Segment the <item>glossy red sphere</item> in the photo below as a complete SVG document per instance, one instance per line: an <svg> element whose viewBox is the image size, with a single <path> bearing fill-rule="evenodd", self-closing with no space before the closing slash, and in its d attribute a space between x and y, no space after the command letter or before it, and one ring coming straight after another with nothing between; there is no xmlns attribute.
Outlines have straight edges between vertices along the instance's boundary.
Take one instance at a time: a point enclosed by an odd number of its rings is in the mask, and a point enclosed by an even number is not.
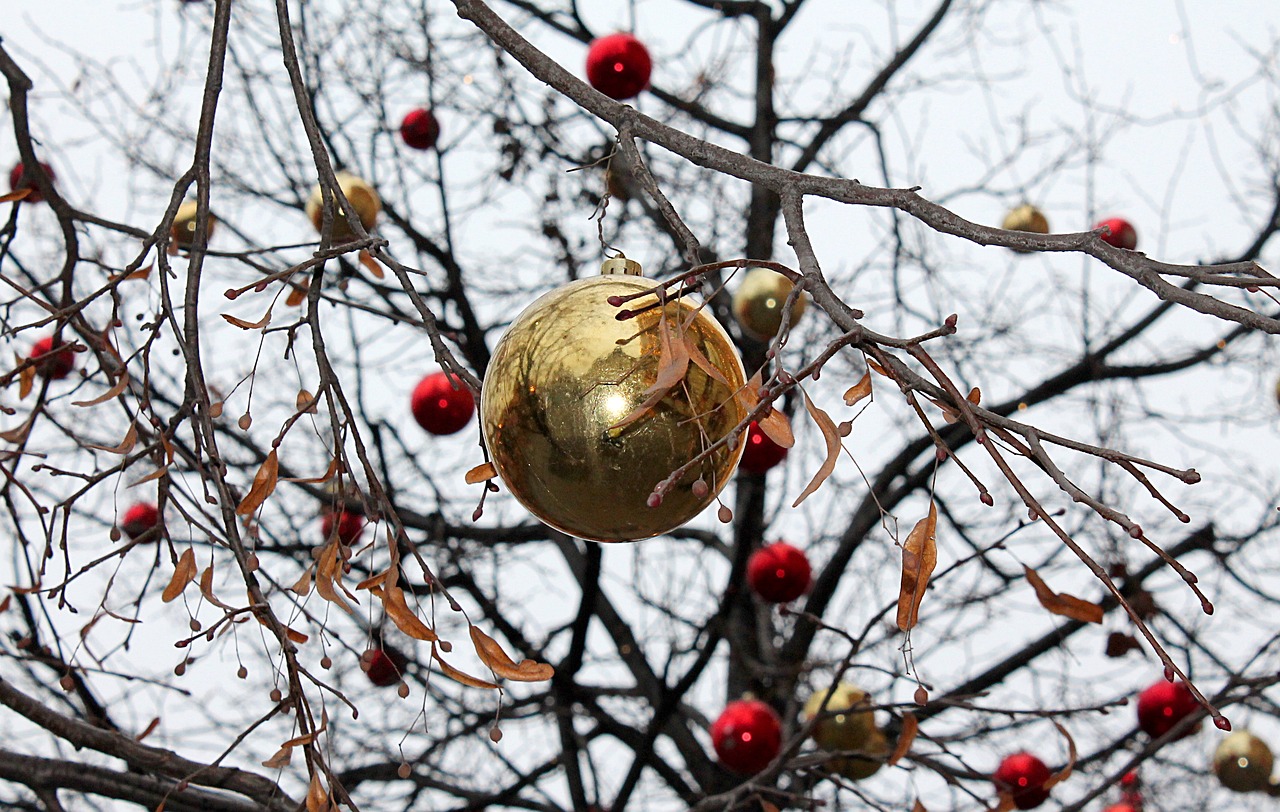
<svg viewBox="0 0 1280 812"><path fill-rule="evenodd" d="M1037 757L1024 751L1006 757L992 777L997 789L1009 791L1017 808L1025 810L1040 806L1049 796L1050 792L1043 787L1051 776L1049 768Z"/></svg>
<svg viewBox="0 0 1280 812"><path fill-rule="evenodd" d="M131 539L137 539L145 533L152 530L158 526L160 517L159 510L155 504L148 502L139 502L129 507L122 518L120 525L121 531Z"/></svg>
<svg viewBox="0 0 1280 812"><path fill-rule="evenodd" d="M616 100L631 99L648 87L652 66L651 58L645 46L635 37L626 33L618 33L596 39L590 44L586 65L587 79L595 89Z"/></svg>
<svg viewBox="0 0 1280 812"><path fill-rule="evenodd" d="M34 360L38 359L35 370L46 378L55 379L63 379L71 373L75 365L75 353L70 348L66 347L55 349L52 336L46 336L34 342L29 357Z"/></svg>
<svg viewBox="0 0 1280 812"><path fill-rule="evenodd" d="M366 517L355 511L340 510L336 511L326 511L323 515L321 521L322 538L327 542L333 534L336 526L338 537L343 544L349 546L353 545L359 541L366 523Z"/></svg>
<svg viewBox="0 0 1280 812"><path fill-rule="evenodd" d="M1122 802L1106 807L1105 812L1141 812L1140 809L1126 802Z"/></svg>
<svg viewBox="0 0 1280 812"><path fill-rule="evenodd" d="M1149 736L1155 738L1162 736L1174 727L1184 718L1195 711L1199 705L1188 687L1182 682L1171 683L1161 679L1140 693L1137 702L1138 727ZM1197 728L1189 728L1179 738L1189 735Z"/></svg>
<svg viewBox="0 0 1280 812"><path fill-rule="evenodd" d="M746 775L758 773L766 767L779 753L781 745L781 722L777 713L767 704L758 700L740 700L729 703L711 728L711 737L715 751L721 763L727 768L735 772Z"/></svg>
<svg viewBox="0 0 1280 812"><path fill-rule="evenodd" d="M362 664L370 681L375 685L381 687L386 687L398 684L401 680L407 664L407 660L401 652L391 648L375 648L368 649L362 656Z"/></svg>
<svg viewBox="0 0 1280 812"><path fill-rule="evenodd" d="M747 566L747 580L752 590L763 600L774 603L785 603L796 599L807 591L811 582L811 567L804 552L784 542L776 542L754 552L749 559Z"/></svg>
<svg viewBox="0 0 1280 812"><path fill-rule="evenodd" d="M444 372L437 372L424 377L414 389L411 399L411 409L416 422L433 435L446 435L458 432L469 423L475 412L475 402L471 391L459 381L457 390Z"/></svg>
<svg viewBox="0 0 1280 812"><path fill-rule="evenodd" d="M743 454L739 465L740 469L755 474L764 474L781 462L787 455L788 449L778 445L765 434L759 427L756 421L752 421L745 436Z"/></svg>
<svg viewBox="0 0 1280 812"><path fill-rule="evenodd" d="M29 188L33 190L23 201L34 203L44 201L43 193L38 189L34 178L29 178L23 183L24 165L20 162L12 168L9 178L10 190L15 191L21 188ZM44 162L40 162L40 166L52 183L55 179L55 174L51 166Z"/></svg>
<svg viewBox="0 0 1280 812"><path fill-rule="evenodd" d="M435 146L440 132L439 122L430 110L419 108L411 111L402 120L399 130L402 139L407 146L419 150L426 150Z"/></svg>
<svg viewBox="0 0 1280 812"><path fill-rule="evenodd" d="M1135 250L1137 243L1136 231L1132 224L1122 218L1115 217L1100 221L1094 228L1097 229L1105 226L1110 229L1110 233L1100 235L1102 240L1115 247L1130 250Z"/></svg>

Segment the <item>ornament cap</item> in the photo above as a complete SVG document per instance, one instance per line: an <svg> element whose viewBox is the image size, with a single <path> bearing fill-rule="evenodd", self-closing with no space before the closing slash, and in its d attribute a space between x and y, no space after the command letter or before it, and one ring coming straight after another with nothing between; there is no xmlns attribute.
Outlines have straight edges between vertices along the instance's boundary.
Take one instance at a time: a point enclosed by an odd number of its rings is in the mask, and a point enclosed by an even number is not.
<svg viewBox="0 0 1280 812"><path fill-rule="evenodd" d="M601 275L614 275L643 276L643 269L639 262L620 255L605 260L601 266Z"/></svg>

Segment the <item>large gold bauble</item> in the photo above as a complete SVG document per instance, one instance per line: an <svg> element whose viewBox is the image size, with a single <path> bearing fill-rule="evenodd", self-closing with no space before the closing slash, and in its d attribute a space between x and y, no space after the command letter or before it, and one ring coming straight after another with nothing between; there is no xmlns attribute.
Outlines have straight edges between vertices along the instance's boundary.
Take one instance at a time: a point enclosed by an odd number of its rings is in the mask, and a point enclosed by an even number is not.
<svg viewBox="0 0 1280 812"><path fill-rule="evenodd" d="M1005 230L1011 230L1045 234L1049 233L1050 229L1046 216L1036 207L1030 204L1023 204L1011 210L1004 219L1002 226Z"/></svg>
<svg viewBox="0 0 1280 812"><path fill-rule="evenodd" d="M337 171L336 178L344 195L354 208L366 233L375 227L381 208L381 200L376 191L364 180L346 171ZM321 231L323 214L323 196L320 185L316 184L304 208L317 231ZM340 242L349 241L356 237L341 208L335 202L335 207L333 227L333 239Z"/></svg>
<svg viewBox="0 0 1280 812"><path fill-rule="evenodd" d="M173 242L179 249L188 250L194 242L197 225L197 213L198 205L196 201L188 200L181 204L175 215L174 221L171 229L171 238ZM217 221L211 213L208 220L206 240L212 238Z"/></svg>
<svg viewBox="0 0 1280 812"><path fill-rule="evenodd" d="M732 307L734 315L744 330L758 340L767 341L776 334L782 322L785 302L795 285L790 279L767 268L755 268L748 271L733 296ZM802 295L793 304L789 323L793 328L807 308L807 298Z"/></svg>
<svg viewBox="0 0 1280 812"><path fill-rule="evenodd" d="M657 484L735 427L747 414L733 394L744 385L744 370L728 335L709 314L683 299L621 321L607 299L652 290L653 282L632 276L606 275L572 282L540 297L521 314L498 343L484 378L480 408L483 437L498 475L521 504L547 524L573 536L596 541L639 540L671 531L701 513L730 479L741 454L741 443L732 450L722 447L688 475L671 485L656 508L646 503ZM729 381L726 387L691 361L683 380L639 419L622 428L613 428L647 400L658 373L660 335L665 326L673 337L682 334ZM636 311L657 304L656 296L646 295L628 302L621 308ZM694 482L701 477L708 487L695 493Z"/></svg>
<svg viewBox="0 0 1280 812"><path fill-rule="evenodd" d="M812 736L826 750L863 750L875 729L874 714L870 707L870 698L866 691L851 683L840 682L822 708L827 696L826 688L818 689L807 701L803 710L803 717L806 722L821 714L822 719L814 726Z"/></svg>
<svg viewBox="0 0 1280 812"><path fill-rule="evenodd" d="M1214 753L1213 769L1222 785L1236 792L1249 792L1260 791L1268 788L1273 767L1273 755L1269 747L1258 737L1247 731L1242 730L1230 734L1221 741Z"/></svg>
<svg viewBox="0 0 1280 812"><path fill-rule="evenodd" d="M890 752L887 738L883 732L877 728L873 728L867 737L865 744L857 748L871 758L852 756L832 759L827 765L828 769L852 781L858 781L869 777L877 772L883 764L885 758Z"/></svg>

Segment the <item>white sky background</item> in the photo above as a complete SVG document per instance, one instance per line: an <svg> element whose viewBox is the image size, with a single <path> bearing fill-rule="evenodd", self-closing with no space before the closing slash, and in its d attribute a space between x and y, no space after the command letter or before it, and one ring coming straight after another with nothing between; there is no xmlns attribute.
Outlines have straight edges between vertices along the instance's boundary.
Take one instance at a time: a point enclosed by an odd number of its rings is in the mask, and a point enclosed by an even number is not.
<svg viewBox="0 0 1280 812"><path fill-rule="evenodd" d="M1006 207L1026 197L1042 207L1056 231L1083 230L1102 214L1121 213L1137 225L1141 249L1168 261L1190 262L1238 252L1267 210L1264 168L1251 163L1251 139L1276 90L1237 84L1256 72L1253 52L1266 50L1280 32L1280 11L1273 0L1040 3L1039 22L1008 31L1010 41L1032 44L953 58L953 65L996 79L990 93L936 91L905 99L887 120L893 142L913 146L895 153L892 167L897 185L924 183L925 196L948 196L947 205L971 220L998 224ZM67 195L140 226L152 227L164 204L153 179L136 178L73 108L57 101L55 87L75 83L75 52L89 53L142 94L160 67L187 48L197 76L208 51L189 19L208 12L174 2L136 2L7 0L0 35L36 80L33 113ZM1272 394L1274 347L1256 342L1236 369L1190 391L1176 379L1146 389L1163 412L1200 411L1203 400L1251 404L1253 421L1180 427L1178 433L1134 428L1123 446L1228 479L1245 470L1274 482L1275 408ZM1045 321L1066 335L1045 338L1070 347L1072 304L1048 300L1056 285L1096 286L1100 296L1115 296L1117 312L1138 313L1150 299L1093 262L1074 257L1018 258L998 249L935 243L930 256L964 270L957 283L1046 296ZM1045 156L1036 152L978 192L956 193L980 173L983 158L1013 148L1017 136L1005 124L1012 109L1025 109L1034 129L1048 129L1059 115L1080 127L1080 98L1090 99L1100 130L1122 109L1135 121L1111 140L1091 172L1071 165L1055 176L1034 176ZM808 65L808 76L827 76L847 59L857 66L868 50L882 48L883 9L849 1L850 13L834 20L803 15L778 56L780 66ZM887 250L866 237L881 232L888 215L811 203L810 229L824 267L835 280L885 263ZM688 28L660 2L638 3L636 30L657 57L654 83L675 85L720 44L700 41L686 53ZM611 578L621 585L639 572L660 582L667 574L660 556L638 546L608 551ZM802 426L802 450L771 484L785 484L773 501L789 503L815 466L820 441ZM780 509L774 531L803 539L848 504L834 496L828 514L818 505L795 513ZM531 601L520 610L552 624L565 613L553 578L526 586ZM892 430L893 416L865 414L849 444L859 459L876 459L878 433ZM1045 367L1014 358L1004 379L977 381L994 401ZM584 47L539 29L525 31L572 70L580 70ZM623 2L595 0L582 3L588 22L604 30L628 25ZM874 326L891 330L898 325L886 292L872 284L862 305ZM1204 492L1174 491L1198 521L1221 496L1206 483ZM960 646L932 663L924 675L947 687L946 655L962 661L986 655ZM471 221L472 253L483 257L485 227L502 231L504 214ZM899 2L904 40L928 4ZM1050 625L1027 595L1019 615L1039 633ZM723 700L711 673L698 700L712 715ZM0 135L0 168L7 169L16 151L8 127ZM406 389L420 372L391 368L388 388ZM1036 419L1065 431L1077 417L1036 411ZM1215 622L1233 630L1246 621L1227 604ZM132 707L139 730L164 707ZM279 220L302 240L310 238L304 219ZM1161 600L1191 612L1184 593L1172 592ZM859 179L878 185L878 171L869 160ZM1205 319L1194 327L1215 336L1222 327ZM374 407L389 413L402 403L390 397ZM798 91L802 100L824 91L811 83ZM856 473L841 468L841 481L856 489ZM241 3L255 14L268 14L267 3ZM1126 677L1138 687L1155 676L1144 672ZM447 450L463 461L469 439ZM388 349L381 362L393 367L397 351ZM445 122L445 139L458 131L458 122ZM1201 733L1195 746L1208 748L1211 734ZM857 67L850 72L849 87L860 87ZM212 667L205 672L212 681L227 677ZM191 115L191 104L176 107L174 115ZM656 109L656 100L641 98L641 109ZM858 584L847 598L856 612ZM1116 673L1132 665L1100 664ZM1207 105L1212 113L1204 120L1194 113ZM1035 698L1040 685L1027 685L1026 695ZM1025 290L1028 275L1039 282Z"/></svg>

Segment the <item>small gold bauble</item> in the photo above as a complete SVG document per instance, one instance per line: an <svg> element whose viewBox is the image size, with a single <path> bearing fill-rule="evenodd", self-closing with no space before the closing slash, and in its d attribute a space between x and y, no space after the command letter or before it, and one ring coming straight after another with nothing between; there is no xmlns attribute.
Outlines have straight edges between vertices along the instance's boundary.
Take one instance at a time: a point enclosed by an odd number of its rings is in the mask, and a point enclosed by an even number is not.
<svg viewBox="0 0 1280 812"><path fill-rule="evenodd" d="M1260 791L1268 788L1273 767L1273 755L1269 747L1258 737L1247 731L1242 730L1230 734L1222 740L1215 751L1213 759L1213 769L1222 785L1236 792L1249 792Z"/></svg>
<svg viewBox="0 0 1280 812"><path fill-rule="evenodd" d="M748 271L733 296L732 307L734 315L744 330L758 340L767 341L775 335L782 323L783 309L789 295L794 287L794 283L786 277L767 268L755 268ZM795 327L807 306L806 297L802 295L793 303L789 325Z"/></svg>
<svg viewBox="0 0 1280 812"><path fill-rule="evenodd" d="M803 717L806 722L821 714L821 720L814 726L812 736L826 750L863 750L871 734L875 729L874 714L870 707L870 699L866 691L851 683L840 682L827 700L827 688L820 688L808 698L803 710ZM823 711L824 699L827 703Z"/></svg>
<svg viewBox="0 0 1280 812"><path fill-rule="evenodd" d="M888 739L883 732L877 728L873 728L868 735L865 744L857 749L871 758L852 756L833 759L828 763L828 769L852 781L862 780L876 773L884 763L884 759L889 753Z"/></svg>
<svg viewBox="0 0 1280 812"><path fill-rule="evenodd" d="M188 250L194 242L197 225L197 211L198 205L196 201L188 200L181 204L176 213L171 230L171 240L179 249ZM217 221L211 213L208 218L206 241L212 238Z"/></svg>
<svg viewBox="0 0 1280 812"><path fill-rule="evenodd" d="M1005 230L1010 230L1046 234L1050 231L1046 216L1036 207L1030 204L1023 204L1011 210L1004 219L1002 226Z"/></svg>
<svg viewBox="0 0 1280 812"><path fill-rule="evenodd" d="M727 333L709 314L683 298L658 309L656 296L645 295L616 308L606 301L612 296L626 296L653 289L652 281L619 273L574 281L537 299L517 318L497 345L485 375L481 399L481 428L492 462L505 485L525 508L549 525L574 536L595 541L637 540L667 533L698 515L728 482L741 454L740 442L733 451L722 447L684 478L672 484L656 507L646 504L655 487L708 446L728 434L747 414L733 394L744 385L745 373ZM660 344L664 330L678 341L680 335L728 380L725 386L690 361L683 380L638 419L621 428L616 427L648 399L659 370ZM615 317L622 310L645 311L621 321ZM707 487L693 487L700 477Z"/></svg>
<svg viewBox="0 0 1280 812"><path fill-rule="evenodd" d="M354 208L366 232L371 231L376 224L381 208L381 200L376 191L364 180L346 171L338 171L335 176L344 195ZM323 197L320 185L318 183L313 189L304 209L317 231L321 231L323 214ZM333 231L333 239L340 242L354 239L355 235L343 212L335 200Z"/></svg>

